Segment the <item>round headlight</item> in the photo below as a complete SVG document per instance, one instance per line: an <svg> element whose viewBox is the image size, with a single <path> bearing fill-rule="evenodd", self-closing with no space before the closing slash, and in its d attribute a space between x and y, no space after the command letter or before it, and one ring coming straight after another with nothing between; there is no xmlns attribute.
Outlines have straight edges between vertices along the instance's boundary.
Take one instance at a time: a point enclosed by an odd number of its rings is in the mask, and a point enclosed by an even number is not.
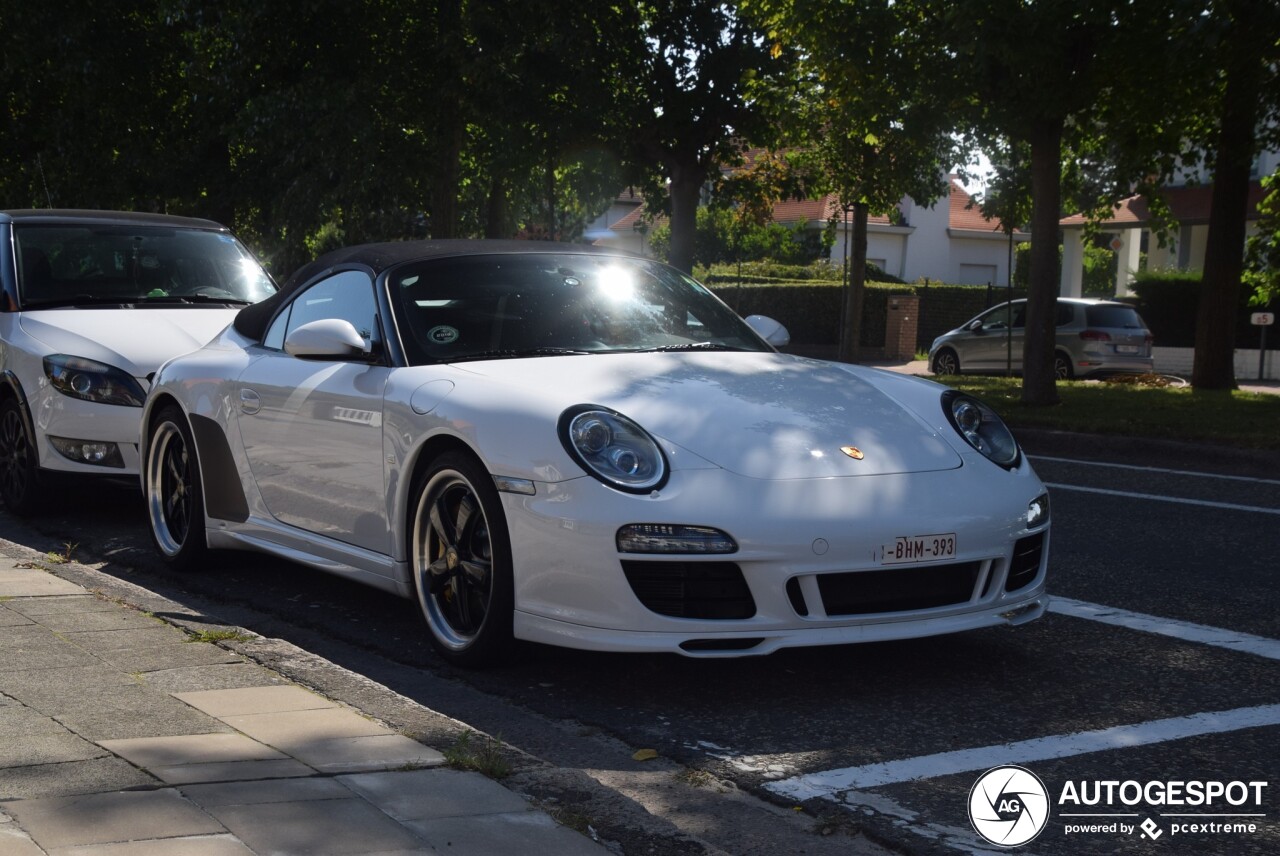
<svg viewBox="0 0 1280 856"><path fill-rule="evenodd" d="M629 492L642 493L661 487L667 479L667 465L663 453L651 436L632 420L612 411L588 405L583 405L566 410L560 420L560 437L565 449L584 470L610 486Z"/></svg>
<svg viewBox="0 0 1280 856"><path fill-rule="evenodd" d="M993 462L1005 468L1013 468L1019 463L1020 455L1018 444L1001 418L987 405L979 400L949 389L942 397L943 411L954 428L971 446Z"/></svg>

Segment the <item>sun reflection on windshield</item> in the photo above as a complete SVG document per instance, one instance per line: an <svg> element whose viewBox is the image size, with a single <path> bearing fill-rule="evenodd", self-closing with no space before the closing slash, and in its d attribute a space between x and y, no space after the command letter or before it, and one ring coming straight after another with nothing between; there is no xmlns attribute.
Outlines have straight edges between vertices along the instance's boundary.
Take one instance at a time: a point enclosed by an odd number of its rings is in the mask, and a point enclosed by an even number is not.
<svg viewBox="0 0 1280 856"><path fill-rule="evenodd" d="M619 302L631 299L634 295L635 287L634 274L629 270L616 266L600 269L597 279L597 287L604 296L611 300Z"/></svg>

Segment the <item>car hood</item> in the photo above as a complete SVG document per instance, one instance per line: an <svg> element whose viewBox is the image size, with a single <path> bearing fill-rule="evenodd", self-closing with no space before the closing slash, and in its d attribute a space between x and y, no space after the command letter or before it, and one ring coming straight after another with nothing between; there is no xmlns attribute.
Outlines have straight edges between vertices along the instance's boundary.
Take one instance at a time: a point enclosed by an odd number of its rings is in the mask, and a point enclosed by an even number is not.
<svg viewBox="0 0 1280 856"><path fill-rule="evenodd" d="M147 376L170 358L198 349L211 340L232 321L238 309L202 308L175 309L56 309L24 312L19 323L24 333L47 346L54 353L62 353L96 360L122 369L139 378Z"/></svg>
<svg viewBox="0 0 1280 856"><path fill-rule="evenodd" d="M656 436L725 469L753 478L784 479L870 475L950 469L961 466L960 456L939 434L867 380L862 369L772 353L697 352L577 356L464 364L457 367L508 384L525 392L535 388L555 414L574 404L597 404L623 413ZM841 449L850 446L863 455L857 460Z"/></svg>

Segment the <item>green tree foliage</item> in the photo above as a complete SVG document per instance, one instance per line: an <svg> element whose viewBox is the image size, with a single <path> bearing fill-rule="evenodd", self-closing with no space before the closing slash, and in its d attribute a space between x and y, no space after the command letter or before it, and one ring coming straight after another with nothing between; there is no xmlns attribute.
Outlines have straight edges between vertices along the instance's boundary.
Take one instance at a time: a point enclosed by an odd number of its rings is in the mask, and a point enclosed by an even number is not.
<svg viewBox="0 0 1280 856"><path fill-rule="evenodd" d="M778 51L786 44L794 44L801 55L802 86L795 102L807 132L797 140L817 152L827 185L853 213L850 284L843 312L840 359L855 361L860 337L869 215L889 214L906 194L924 205L947 193L946 171L956 159L955 141L950 133L958 91L953 76L956 70L933 39L939 28L935 13L926 3L884 0L748 0L743 6L763 21Z"/></svg>
<svg viewBox="0 0 1280 856"><path fill-rule="evenodd" d="M1258 207L1260 216L1257 233L1249 238L1247 248L1245 280L1253 290L1249 304L1256 307L1267 307L1280 298L1280 170L1263 180L1264 197Z"/></svg>
<svg viewBox="0 0 1280 856"><path fill-rule="evenodd" d="M1032 204L1030 223L1033 236L1054 236L1033 242L1023 374L1023 402L1050 405L1058 401L1053 365L1054 325L1053 304L1058 292L1057 232L1063 210L1065 162L1104 161L1112 166L1092 195L1112 197L1125 193L1150 165L1149 151L1160 147L1150 142L1116 150L1108 160L1109 139L1134 140L1160 137L1160 123L1150 122L1152 95L1162 83L1166 50L1139 51L1135 45L1163 43L1174 23L1169 4L1112 0L1048 0L1032 3L1009 0L962 0L930 3L947 22L945 38L961 65L970 71L971 109L967 123L975 138L990 148L1004 148L1012 189L1030 187Z"/></svg>
<svg viewBox="0 0 1280 856"><path fill-rule="evenodd" d="M153 211L172 207L183 213L207 213L203 206L173 189L187 174L187 152L192 141L186 127L191 105L185 101L177 60L183 48L180 37L154 4L83 4L0 0L0 24L6 37L0 59L0 84L4 105L0 137L0 203L7 207L96 206L116 205Z"/></svg>
<svg viewBox="0 0 1280 856"><path fill-rule="evenodd" d="M1115 252L1109 248L1092 244L1086 244L1083 249L1083 271L1082 294L1087 297L1113 297L1115 293L1115 283L1117 259ZM1030 262L1033 242L1024 242L1015 248L1015 261L1014 284L1016 288L1027 289L1030 282ZM1061 243L1056 247L1057 261L1057 269L1060 275L1063 251Z"/></svg>
<svg viewBox="0 0 1280 856"><path fill-rule="evenodd" d="M774 223L753 223L742 220L733 210L714 206L705 206L697 209L694 248L694 265L707 266L722 263L771 261L787 265L807 265L825 256L829 248L826 232L812 228L804 221L789 225ZM667 223L655 228L649 237L654 257L666 261L670 258L671 228Z"/></svg>
<svg viewBox="0 0 1280 856"><path fill-rule="evenodd" d="M1244 265L1240 249L1245 240L1251 166L1261 147L1280 145L1280 6L1270 0L1210 0L1188 32L1184 54L1188 66L1195 70L1203 84L1190 93L1184 126L1196 152L1203 152L1212 172L1213 186L1202 290L1199 303L1192 384L1198 388L1227 389L1234 387L1234 350L1238 292Z"/></svg>
<svg viewBox="0 0 1280 856"><path fill-rule="evenodd" d="M638 29L634 13L626 6L567 7L544 0L514 4L489 0L281 0L267 4L240 0L151 0L124 6L0 1L7 37L3 65L6 97L0 154L0 206L48 205L156 210L209 216L232 225L267 255L281 274L326 247L344 243L429 236L576 237L623 186L619 163L607 132L616 107L623 47Z"/></svg>
<svg viewBox="0 0 1280 856"><path fill-rule="evenodd" d="M650 212L668 212L671 226L670 263L686 272L692 270L697 210L704 187L719 175L721 168L738 165L747 145L768 143L775 129L761 99L771 85L788 78L792 70L786 50L774 50L757 26L732 5L712 0L644 0L631 4L637 23L618 53L626 60L619 72L617 98L610 133L628 166L632 183L644 190Z"/></svg>

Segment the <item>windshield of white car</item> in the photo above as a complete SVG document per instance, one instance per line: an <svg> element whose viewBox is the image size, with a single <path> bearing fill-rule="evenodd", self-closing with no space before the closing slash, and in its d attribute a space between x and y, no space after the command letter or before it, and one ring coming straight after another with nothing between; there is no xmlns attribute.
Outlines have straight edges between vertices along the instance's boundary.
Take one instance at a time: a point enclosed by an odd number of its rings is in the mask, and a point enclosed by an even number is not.
<svg viewBox="0 0 1280 856"><path fill-rule="evenodd" d="M276 291L274 286L254 257L229 234L212 231L151 226L83 224L15 224L14 233L18 265L18 291L20 306L24 309L104 305L138 305L148 303L242 305L259 301Z"/></svg>
<svg viewBox="0 0 1280 856"><path fill-rule="evenodd" d="M766 351L771 349L742 320L699 283L669 267L642 259L591 254L527 253L444 258L408 264L392 271L388 282L400 335L410 364L562 355L674 350L727 350Z"/></svg>

